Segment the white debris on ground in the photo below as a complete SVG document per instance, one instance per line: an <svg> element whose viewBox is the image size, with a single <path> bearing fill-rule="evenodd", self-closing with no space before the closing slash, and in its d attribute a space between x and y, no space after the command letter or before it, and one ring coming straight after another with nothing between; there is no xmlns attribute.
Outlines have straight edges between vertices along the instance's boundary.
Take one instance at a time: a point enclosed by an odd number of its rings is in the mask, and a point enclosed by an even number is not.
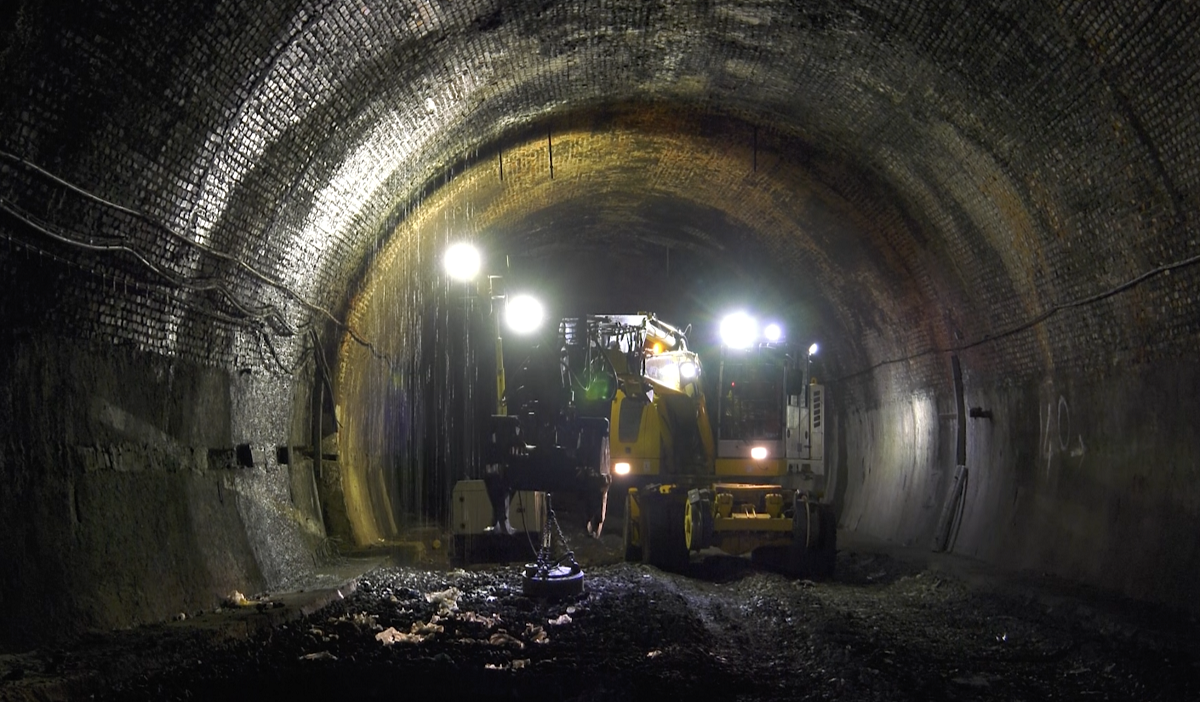
<svg viewBox="0 0 1200 702"><path fill-rule="evenodd" d="M279 608L284 606L281 602L270 601L268 594L263 594L255 598L248 598L241 592L237 590L232 590L229 594L224 597L220 606L230 608L241 608L254 606L263 609L268 607L275 608ZM181 616L176 616L178 620L186 619L186 613Z"/></svg>
<svg viewBox="0 0 1200 702"><path fill-rule="evenodd" d="M442 591L432 592L425 594L426 601L430 603L436 603L439 608L438 614L445 615L458 610L458 599L462 596L462 592L457 588L452 586Z"/></svg>
<svg viewBox="0 0 1200 702"><path fill-rule="evenodd" d="M461 621L480 624L489 629L494 627L502 621L500 615L495 615L490 617L477 614L476 612L470 611L457 615L456 618Z"/></svg>
<svg viewBox="0 0 1200 702"><path fill-rule="evenodd" d="M544 644L549 641L549 637L541 626L536 626L531 623L527 623L524 635L530 642L538 644Z"/></svg>
<svg viewBox="0 0 1200 702"><path fill-rule="evenodd" d="M391 645L395 643L420 643L431 637L444 631L444 626L438 623L443 620L436 614L431 617L429 622L417 622L412 624L410 631L406 633L390 627L376 634L375 639L386 645Z"/></svg>
<svg viewBox="0 0 1200 702"><path fill-rule="evenodd" d="M491 645L498 646L511 646L520 649L524 649L525 645L521 640L514 637L505 631L498 631L490 636L488 641Z"/></svg>
<svg viewBox="0 0 1200 702"><path fill-rule="evenodd" d="M544 684L568 699L748 699L793 702L802 683L814 699L851 699L872 702L960 698L986 702L1010 702L1015 699L1200 700L1200 668L1194 661L1195 623L1182 622L1180 630L1148 628L1142 609L1105 609L1088 599L1087 610L1062 597L1047 600L992 591L881 556L849 553L840 556L837 579L818 582L797 581L730 561L712 562L712 578L695 563L689 578L627 563L590 569L587 594L569 604L524 598L512 569L481 569L455 576L413 568L378 569L361 578L355 593L294 624L289 623L242 645L203 651L177 646L179 665L148 676L131 672L142 669L147 646L126 647L138 662L108 700L154 699L219 698L210 692L244 693L246 680L271 679L271 693L296 699L312 692L312 682L335 681L339 690L362 697L390 687L398 670L430 682L441 695L464 699L525 698ZM8 670L0 657L0 680L62 665L48 661ZM303 675L287 675L288 665L303 669Z"/></svg>
<svg viewBox="0 0 1200 702"><path fill-rule="evenodd" d="M486 663L484 668L488 670L521 670L531 665L531 659L517 659L508 663L498 664Z"/></svg>
<svg viewBox="0 0 1200 702"><path fill-rule="evenodd" d="M377 631L383 628L377 623L378 615L372 615L365 612L359 612L349 615L343 615L339 617L327 620L332 623L349 623L359 630Z"/></svg>
<svg viewBox="0 0 1200 702"><path fill-rule="evenodd" d="M429 637L420 634L400 632L393 627L388 628L376 634L375 639L384 645L389 646L398 643L420 643Z"/></svg>

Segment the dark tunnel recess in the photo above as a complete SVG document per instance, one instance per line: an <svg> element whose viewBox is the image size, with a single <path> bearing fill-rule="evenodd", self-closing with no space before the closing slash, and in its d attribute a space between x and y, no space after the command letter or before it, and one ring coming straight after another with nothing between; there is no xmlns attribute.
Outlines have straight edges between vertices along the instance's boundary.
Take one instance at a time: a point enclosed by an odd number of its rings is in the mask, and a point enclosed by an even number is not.
<svg viewBox="0 0 1200 702"><path fill-rule="evenodd" d="M895 319L921 320L940 294L963 300L961 280L914 281L899 250L914 250L912 226L893 206L884 187L846 169L794 136L756 131L745 121L652 105L634 105L559 117L524 141L506 140L483 149L404 218L369 261L349 315L358 335L373 340L369 348L347 334L341 348L337 395L344 414L339 437L348 498L367 504L392 494L402 501L382 511L352 508L351 513L369 521L383 515L427 513L448 498L455 476L458 405L464 392L485 405L487 372L475 372L469 389L449 366L466 351L478 366L490 357L487 284L452 283L440 270L441 255L453 241L472 240L485 252L485 274L501 275L508 290L536 292L547 303L549 320L580 313L653 311L694 328L694 342L713 349L719 317L738 308L783 321L797 339L822 340L829 352L823 375L861 368L872 358L863 348L864 337L897 347L910 335L913 345L938 343L939 324L907 329ZM453 432L437 438L447 446L424 443L420 422ZM361 523L355 529L367 542L390 529ZM396 370L399 360L417 352L412 376ZM393 471L392 466L425 466L425 470ZM838 180L820 177L838 168Z"/></svg>

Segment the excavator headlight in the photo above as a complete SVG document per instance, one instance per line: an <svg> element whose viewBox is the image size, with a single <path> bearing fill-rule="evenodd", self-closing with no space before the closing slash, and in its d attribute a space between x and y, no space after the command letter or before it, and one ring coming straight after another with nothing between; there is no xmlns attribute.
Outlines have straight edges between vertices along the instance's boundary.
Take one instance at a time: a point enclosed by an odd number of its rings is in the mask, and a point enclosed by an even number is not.
<svg viewBox="0 0 1200 702"><path fill-rule="evenodd" d="M768 455L767 447L757 446L752 448L751 449L750 454L752 459L757 460L762 460L766 459Z"/></svg>
<svg viewBox="0 0 1200 702"><path fill-rule="evenodd" d="M614 465L614 472L618 475L626 475L630 473L631 469L631 464L627 462L619 462Z"/></svg>
<svg viewBox="0 0 1200 702"><path fill-rule="evenodd" d="M693 362L689 361L685 361L679 364L679 371L680 377L686 380L689 380L696 377L698 373L698 366Z"/></svg>
<svg viewBox="0 0 1200 702"><path fill-rule="evenodd" d="M783 336L783 332L782 327L778 324L773 323L766 326L763 331L764 336L766 340L773 343L781 340Z"/></svg>

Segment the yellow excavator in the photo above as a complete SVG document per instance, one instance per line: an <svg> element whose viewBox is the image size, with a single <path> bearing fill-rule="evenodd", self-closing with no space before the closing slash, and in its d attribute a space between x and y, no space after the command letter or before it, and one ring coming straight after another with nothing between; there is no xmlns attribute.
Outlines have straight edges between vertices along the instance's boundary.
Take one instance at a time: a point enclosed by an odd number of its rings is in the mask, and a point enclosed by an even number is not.
<svg viewBox="0 0 1200 702"><path fill-rule="evenodd" d="M747 341L744 322L741 339L723 344L715 379L707 378L699 356L688 348L685 334L647 314L640 325L634 316L629 342L610 351L619 379L611 410L609 449L613 485L625 495L624 547L626 560L640 560L667 570L683 570L691 553L712 548L734 555L749 554L793 574L815 577L831 576L836 555L836 519L832 505L825 501L824 426L824 388L807 377L814 346L806 353L777 342ZM717 391L713 418L705 387Z"/></svg>
<svg viewBox="0 0 1200 702"><path fill-rule="evenodd" d="M688 347L687 333L647 313L591 316L561 320L557 343L521 370L525 380L513 391L508 414L493 417L486 448L489 490L498 527L507 521L506 497L514 490L573 491L583 496L588 512L588 531L599 537L605 520L609 492L614 485L625 499L624 549L626 560L640 560L666 570L684 570L692 552L715 548L733 555L750 553L797 575L826 576L832 572L836 548L836 521L832 506L824 500L824 388L808 379L809 356L778 342L724 344L715 378L709 378L698 354ZM713 415L705 388L717 391Z"/></svg>

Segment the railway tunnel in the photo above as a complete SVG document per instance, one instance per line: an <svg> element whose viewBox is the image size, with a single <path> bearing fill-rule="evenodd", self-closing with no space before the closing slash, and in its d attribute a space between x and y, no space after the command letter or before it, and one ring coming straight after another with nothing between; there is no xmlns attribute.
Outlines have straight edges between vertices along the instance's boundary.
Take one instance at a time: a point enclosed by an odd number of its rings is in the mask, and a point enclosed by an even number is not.
<svg viewBox="0 0 1200 702"><path fill-rule="evenodd" d="M0 477L0 626L6 645L25 645L78 629L123 627L210 605L229 591L283 590L301 581L327 556L401 538L408 529L444 522L451 487L472 459L461 438L489 401L487 298L446 280L439 259L450 242L473 240L510 289L535 289L557 313L652 310L704 338L721 313L740 306L780 318L797 337L822 344L815 370L830 396L829 467L841 533L929 549L949 500L957 516L943 548L1010 572L1043 572L1122 596L1195 612L1198 519L1197 214L1200 198L1200 9L1190 2L821 2L580 2L404 1L69 3L20 0L0 9L0 265L4 270Z"/></svg>

